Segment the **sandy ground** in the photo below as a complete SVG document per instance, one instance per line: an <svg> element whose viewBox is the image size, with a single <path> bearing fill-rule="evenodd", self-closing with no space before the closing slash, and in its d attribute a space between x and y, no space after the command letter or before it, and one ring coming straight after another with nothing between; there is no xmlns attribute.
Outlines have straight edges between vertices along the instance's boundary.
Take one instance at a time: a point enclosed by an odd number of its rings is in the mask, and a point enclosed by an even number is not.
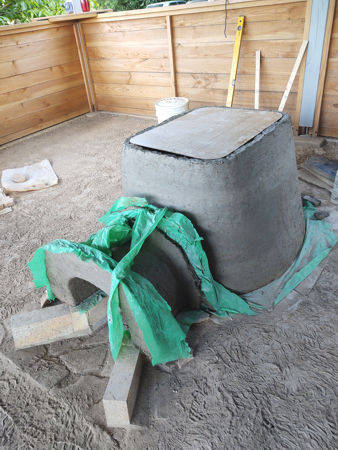
<svg viewBox="0 0 338 450"><path fill-rule="evenodd" d="M152 120L98 113L86 115L45 131L2 147L0 151L0 170L30 164L48 157L60 179L60 185L41 191L15 195L15 205L12 213L0 217L1 280L0 291L0 449L34 448L83 449L325 449L336 448L335 434L337 427L335 387L337 363L335 323L338 291L338 251L337 247L310 277L272 312L267 312L255 317L237 317L231 321L210 320L194 326L187 339L195 355L180 368L176 363L168 368L145 366L132 426L127 429L106 430L101 401L111 366L105 327L92 338L83 338L18 352L13 351L9 327L10 315L28 308L39 299L41 292L35 289L26 264L39 246L57 238L82 241L99 228L97 220L121 194L120 164L122 144L126 137L152 124ZM328 205L328 192L302 184L302 191L315 194ZM337 209L331 209L331 223L338 224Z"/></svg>

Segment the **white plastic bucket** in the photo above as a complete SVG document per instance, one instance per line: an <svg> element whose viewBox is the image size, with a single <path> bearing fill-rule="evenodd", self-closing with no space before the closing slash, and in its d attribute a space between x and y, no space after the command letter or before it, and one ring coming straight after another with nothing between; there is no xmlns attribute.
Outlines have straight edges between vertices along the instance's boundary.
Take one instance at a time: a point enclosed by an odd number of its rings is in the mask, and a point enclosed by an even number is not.
<svg viewBox="0 0 338 450"><path fill-rule="evenodd" d="M155 104L156 113L159 124L160 123L166 120L175 115L177 115L188 111L189 99L182 97L170 97L172 98L167 98L159 100Z"/></svg>

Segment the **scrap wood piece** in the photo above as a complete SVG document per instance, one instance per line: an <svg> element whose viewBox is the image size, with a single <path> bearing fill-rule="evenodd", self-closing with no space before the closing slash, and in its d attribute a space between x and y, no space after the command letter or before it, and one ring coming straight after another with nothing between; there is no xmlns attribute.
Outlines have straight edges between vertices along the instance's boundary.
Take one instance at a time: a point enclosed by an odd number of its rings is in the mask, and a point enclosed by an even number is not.
<svg viewBox="0 0 338 450"><path fill-rule="evenodd" d="M113 368L111 374L103 399L103 406L105 412L107 427L124 427L130 425L133 412L136 401L142 369L142 358L140 352L131 342L125 339Z"/></svg>
<svg viewBox="0 0 338 450"><path fill-rule="evenodd" d="M16 349L23 349L71 338L90 335L96 330L106 323L107 317L107 297L104 298L85 312L80 312L77 307L73 307L64 303L54 305L41 309L31 311L27 311L16 314L11 317L11 326L14 343Z"/></svg>
<svg viewBox="0 0 338 450"><path fill-rule="evenodd" d="M3 190L3 189L0 188L0 210L2 210L10 207L14 205L14 200L10 197L5 194Z"/></svg>
<svg viewBox="0 0 338 450"><path fill-rule="evenodd" d="M298 54L291 73L285 90L279 106L278 111L283 111L291 89L296 75L298 71L300 65L306 49L308 42L307 40L303 40Z"/></svg>
<svg viewBox="0 0 338 450"><path fill-rule="evenodd" d="M6 208L0 210L0 215L4 215L10 212L12 212L13 209L10 207Z"/></svg>
<svg viewBox="0 0 338 450"><path fill-rule="evenodd" d="M260 50L257 50L256 53L256 61L255 80L255 102L254 107L255 109L259 109L259 100L260 80L260 59L261 57Z"/></svg>

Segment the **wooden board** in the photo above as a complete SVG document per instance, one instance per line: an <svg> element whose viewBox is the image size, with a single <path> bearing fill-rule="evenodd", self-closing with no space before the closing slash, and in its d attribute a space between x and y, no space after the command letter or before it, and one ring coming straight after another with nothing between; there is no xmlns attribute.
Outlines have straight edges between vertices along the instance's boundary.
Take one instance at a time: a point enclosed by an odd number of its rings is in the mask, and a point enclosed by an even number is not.
<svg viewBox="0 0 338 450"><path fill-rule="evenodd" d="M52 23L66 22L78 20L83 20L97 17L97 13L95 12L82 12L84 13L72 14L68 14L56 16L52 16L48 17L48 21Z"/></svg>
<svg viewBox="0 0 338 450"><path fill-rule="evenodd" d="M247 110L211 107L198 109L190 112L185 115L174 120L146 131L131 138L131 143L143 147L200 159L216 159L225 157L250 140L283 116L279 112Z"/></svg>

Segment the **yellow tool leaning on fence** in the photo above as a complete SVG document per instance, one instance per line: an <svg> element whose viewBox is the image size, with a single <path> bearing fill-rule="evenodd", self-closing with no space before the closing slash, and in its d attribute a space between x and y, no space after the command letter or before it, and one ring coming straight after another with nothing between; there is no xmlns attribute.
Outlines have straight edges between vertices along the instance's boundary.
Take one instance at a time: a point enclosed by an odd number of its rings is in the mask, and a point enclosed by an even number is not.
<svg viewBox="0 0 338 450"><path fill-rule="evenodd" d="M231 69L228 89L226 105L228 107L232 107L233 100L236 80L238 65L240 49L241 45L242 35L244 23L244 16L240 16L238 19L236 31L234 50Z"/></svg>

